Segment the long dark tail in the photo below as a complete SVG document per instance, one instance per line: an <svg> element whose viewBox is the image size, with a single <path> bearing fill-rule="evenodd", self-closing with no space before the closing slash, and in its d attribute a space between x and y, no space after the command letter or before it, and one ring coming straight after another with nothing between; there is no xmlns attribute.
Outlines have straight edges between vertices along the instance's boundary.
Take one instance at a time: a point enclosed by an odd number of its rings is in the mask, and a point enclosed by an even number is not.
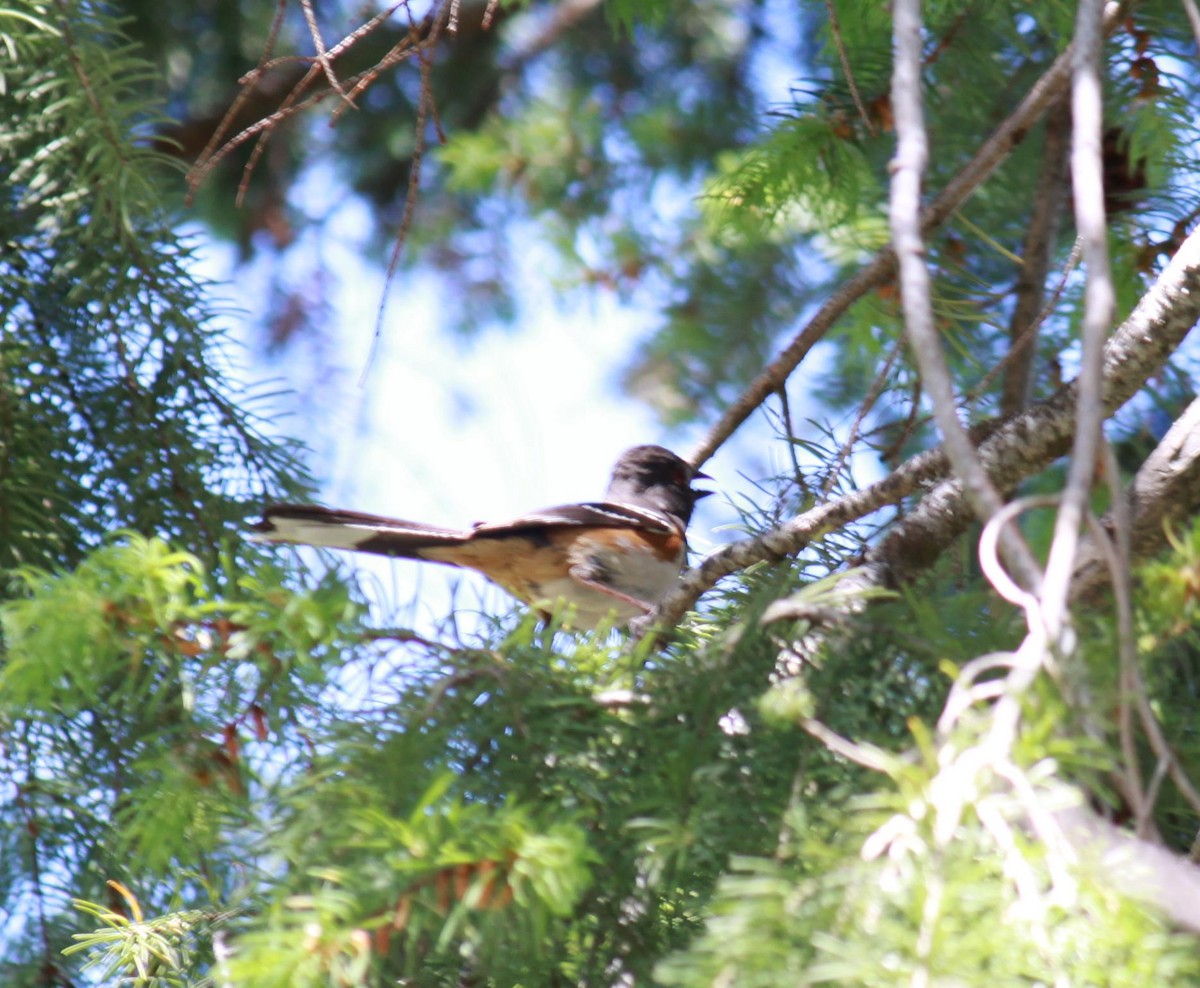
<svg viewBox="0 0 1200 988"><path fill-rule="evenodd" d="M427 558L421 553L424 549L459 546L469 538L469 532L363 513L298 504L275 504L264 509L262 521L255 525L253 538L257 541L304 545L360 551L402 558Z"/></svg>

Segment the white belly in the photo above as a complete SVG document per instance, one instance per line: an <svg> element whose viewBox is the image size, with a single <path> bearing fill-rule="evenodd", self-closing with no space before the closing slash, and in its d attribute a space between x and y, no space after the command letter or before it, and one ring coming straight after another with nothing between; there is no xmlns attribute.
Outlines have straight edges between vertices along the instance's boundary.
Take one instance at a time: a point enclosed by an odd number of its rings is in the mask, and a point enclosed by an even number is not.
<svg viewBox="0 0 1200 988"><path fill-rule="evenodd" d="M584 558L575 560L577 573L586 579L574 577L548 581L537 589L550 602L564 601L574 606L574 618L569 624L576 628L593 628L608 619L620 626L647 612L627 597L651 606L658 602L677 581L686 554L681 551L676 558L664 561L635 539L626 544L618 547L624 551L597 550L594 546ZM609 594L601 587L610 587L615 591Z"/></svg>

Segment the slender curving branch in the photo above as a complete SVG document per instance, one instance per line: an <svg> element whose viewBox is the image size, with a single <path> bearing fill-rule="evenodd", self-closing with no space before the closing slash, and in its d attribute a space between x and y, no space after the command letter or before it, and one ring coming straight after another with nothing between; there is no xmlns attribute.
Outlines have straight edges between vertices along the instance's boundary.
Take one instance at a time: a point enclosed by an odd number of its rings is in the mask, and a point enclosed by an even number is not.
<svg viewBox="0 0 1200 988"><path fill-rule="evenodd" d="M1191 26L1197 47L1198 54L1200 54L1200 10L1194 0L1182 0L1184 8Z"/></svg>
<svg viewBox="0 0 1200 988"><path fill-rule="evenodd" d="M1102 395L1104 346L1115 312L1115 295L1108 253L1102 158L1102 88L1100 67L1104 0L1080 0L1074 43L1072 98L1073 135L1071 160L1076 224L1087 271L1080 371L1076 383L1076 424L1066 485L1056 520L1041 601L1041 615L1052 643L1060 643L1068 625L1068 597L1078 544L1100 447L1101 427L1106 414Z"/></svg>
<svg viewBox="0 0 1200 988"><path fill-rule="evenodd" d="M893 4L894 58L892 100L897 136L897 152L892 164L890 215L893 248L898 262L901 301L907 335L943 442L943 447L976 515L985 523L1003 507L1003 499L986 472L959 417L953 383L933 317L929 271L924 258L924 248L919 217L921 183L929 155L921 97L921 35L920 0L896 0ZM1013 527L1004 527L1001 537L1006 554L1028 588L1037 588L1041 574L1031 552Z"/></svg>

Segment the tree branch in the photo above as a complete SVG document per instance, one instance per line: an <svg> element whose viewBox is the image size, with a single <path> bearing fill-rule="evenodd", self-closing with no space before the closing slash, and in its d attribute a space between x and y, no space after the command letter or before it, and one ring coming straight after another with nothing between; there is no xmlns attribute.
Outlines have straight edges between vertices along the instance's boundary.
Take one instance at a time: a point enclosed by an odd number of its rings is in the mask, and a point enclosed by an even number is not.
<svg viewBox="0 0 1200 988"><path fill-rule="evenodd" d="M1132 550L1135 556L1145 557L1159 551L1166 543L1166 531L1200 510L1200 398L1196 398L1174 423L1142 465L1124 495L1131 517ZM1081 543L1072 586L1072 600L1089 600L1107 581L1107 570L1101 551L1090 536ZM1111 511L1101 522L1105 529L1113 530L1113 516Z"/></svg>
<svg viewBox="0 0 1200 988"><path fill-rule="evenodd" d="M1029 403L1037 336L1045 293L1045 286L1054 252L1066 188L1066 167L1070 116L1068 101L1060 100L1049 112L1045 128L1042 170L1034 197L1022 253L1022 263L1015 286L1016 300L1009 326L1010 347L1005 368L1000 404L1002 415L1013 415L1023 410Z"/></svg>
<svg viewBox="0 0 1200 988"><path fill-rule="evenodd" d="M1184 8L1191 26L1197 47L1198 54L1200 54L1200 11L1197 7L1195 0L1182 0Z"/></svg>
<svg viewBox="0 0 1200 988"><path fill-rule="evenodd" d="M1185 928L1200 933L1200 868L1165 848L1144 841L1106 821L1083 805L1071 809L1057 811L1054 815L1070 843L1081 857L1095 865L1100 876L1122 893L1142 902L1148 902Z"/></svg>
<svg viewBox="0 0 1200 988"><path fill-rule="evenodd" d="M1103 34L1102 22L1105 0L1080 0L1077 17L1072 95L1072 171L1076 223L1087 271L1080 371L1076 383L1076 419L1070 467L1056 520L1040 603L1041 614L1052 644L1060 643L1068 625L1068 596L1079 539L1100 445L1102 423L1107 414L1102 397L1104 346L1115 312L1115 295L1108 253L1102 154L1102 103L1100 63Z"/></svg>
<svg viewBox="0 0 1200 988"><path fill-rule="evenodd" d="M893 11L895 53L892 96L898 142L892 169L890 216L893 247L898 260L901 301L907 335L943 441L943 447L976 515L985 522L1003 506L1003 499L988 477L958 416L953 384L934 322L930 294L930 278L925 259L919 220L920 187L928 152L921 98L921 33L920 0L894 0ZM1039 565L1014 527L1005 527L1000 535L1007 556L1028 588L1036 588L1040 582Z"/></svg>
<svg viewBox="0 0 1200 988"><path fill-rule="evenodd" d="M768 397L779 389L812 348L855 301L891 279L895 272L895 257L889 244L875 255L847 281L837 288L786 348L766 367L731 405L691 454L690 461L697 466L702 465ZM1030 89L1011 115L986 139L972 158L923 212L920 226L924 235L939 227L991 174L1022 139L1055 99L1066 90L1071 74L1072 47L1068 47ZM1106 11L1104 30L1111 31L1119 21L1119 10Z"/></svg>
<svg viewBox="0 0 1200 988"><path fill-rule="evenodd" d="M1177 348L1200 315L1200 231L1192 232L1168 266L1103 348L1103 411L1109 416L1130 399ZM866 556L864 582L880 586L897 586L934 563L946 547L964 531L972 518L957 480L944 480ZM990 476L1002 488L1011 488L1068 451L1073 435L1077 387L1073 382L1019 416L1003 423L980 447L980 455Z"/></svg>
<svg viewBox="0 0 1200 988"><path fill-rule="evenodd" d="M720 579L759 561L780 559L804 548L822 534L864 517L945 475L948 463L940 447L917 455L879 482L837 500L816 507L758 536L722 546L684 574L676 588L638 625L642 628L670 629ZM1104 350L1104 409L1110 415L1130 399L1165 362L1200 317L1200 231L1194 231L1184 242L1168 266L1108 342ZM950 478L934 486L921 501L863 560L864 571L858 582L879 586L895 586L931 565L970 522L972 515L963 500L960 482ZM979 446L979 455L992 480L1003 489L1014 486L1067 451L1073 434L1076 390L1073 382L1013 419L988 425L992 431Z"/></svg>

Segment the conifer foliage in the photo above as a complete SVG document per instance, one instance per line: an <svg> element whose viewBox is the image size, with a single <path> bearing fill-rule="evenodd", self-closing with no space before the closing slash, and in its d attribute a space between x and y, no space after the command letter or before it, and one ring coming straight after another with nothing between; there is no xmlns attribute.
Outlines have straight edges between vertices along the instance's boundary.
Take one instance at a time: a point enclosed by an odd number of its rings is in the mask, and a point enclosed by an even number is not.
<svg viewBox="0 0 1200 988"><path fill-rule="evenodd" d="M1200 315L1197 86L1200 15L1193 3L734 2L587 4L387 6L368 14L296 4L174 5L153 23L144 5L20 0L0 8L0 198L4 238L0 264L0 982L7 986L739 985L1200 984L1200 593L1200 417L1187 334ZM308 493L296 446L262 435L254 391L240 388L172 208L186 182L174 163L186 148L200 215L228 233L229 161L273 139L289 153L242 157L242 196L272 190L248 222L282 223L287 185L325 153L346 164L350 186L379 205L392 261L437 265L468 311L508 299L503 263L475 263L481 241L504 251L509 221L558 249L563 290L616 291L663 317L629 365L626 381L670 418L704 424L694 463L737 445L746 419L764 410L779 432L768 452L790 467L742 505L744 534L713 552L629 635L574 635L515 611L468 632L420 633L369 607L348 572L292 566L239 534L265 500ZM816 394L825 418L794 422L788 391ZM310 112L327 108L345 141L313 141ZM786 105L765 100L763 79L784 72L792 82ZM806 26L792 50L771 40L784 15ZM818 388L804 366L818 343L826 371ZM179 121L166 122L156 93L166 85ZM240 81L213 73L249 57Z"/></svg>

